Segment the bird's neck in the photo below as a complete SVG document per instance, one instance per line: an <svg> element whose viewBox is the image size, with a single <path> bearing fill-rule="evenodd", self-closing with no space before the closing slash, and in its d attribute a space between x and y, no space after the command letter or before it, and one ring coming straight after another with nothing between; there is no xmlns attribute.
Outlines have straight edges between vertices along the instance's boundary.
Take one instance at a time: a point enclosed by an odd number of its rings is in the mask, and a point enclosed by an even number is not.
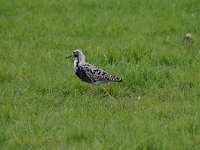
<svg viewBox="0 0 200 150"><path fill-rule="evenodd" d="M74 63L74 69L77 70L80 65L84 63L85 63L85 57L80 57L82 58L75 58Z"/></svg>
<svg viewBox="0 0 200 150"><path fill-rule="evenodd" d="M75 71L78 69L79 65L79 59L77 58L75 58L74 63L74 67Z"/></svg>
<svg viewBox="0 0 200 150"><path fill-rule="evenodd" d="M85 61L85 55L80 55L78 58L78 59L80 63L84 63Z"/></svg>

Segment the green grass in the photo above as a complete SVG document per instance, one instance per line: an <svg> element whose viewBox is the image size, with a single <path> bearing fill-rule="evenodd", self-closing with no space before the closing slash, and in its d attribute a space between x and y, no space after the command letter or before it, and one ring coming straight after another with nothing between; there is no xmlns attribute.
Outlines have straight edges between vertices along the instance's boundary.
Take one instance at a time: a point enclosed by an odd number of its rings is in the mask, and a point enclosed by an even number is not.
<svg viewBox="0 0 200 150"><path fill-rule="evenodd" d="M0 139L0 149L114 149L158 149L178 149L182 150L199 149L200 145L200 40L200 5L199 0L125 0L124 1L106 0L97 1L93 0L82 1L76 0L63 1L45 0L26 1L22 0L0 0L0 7ZM101 88L97 86L92 86L82 82L75 76L72 59L64 60L65 56L76 49L81 49L85 52L88 62L105 69L110 73L123 78L123 83L105 84L104 87L114 96L115 100L105 96ZM193 33L193 40L186 42L182 41L184 34L189 32Z"/></svg>

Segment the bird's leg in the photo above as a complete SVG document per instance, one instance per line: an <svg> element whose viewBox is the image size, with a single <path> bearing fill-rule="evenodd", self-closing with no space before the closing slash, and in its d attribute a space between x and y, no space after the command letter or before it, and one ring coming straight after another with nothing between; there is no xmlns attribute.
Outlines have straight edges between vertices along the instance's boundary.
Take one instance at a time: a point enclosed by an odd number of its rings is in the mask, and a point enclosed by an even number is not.
<svg viewBox="0 0 200 150"><path fill-rule="evenodd" d="M100 86L106 93L109 97L112 97L108 91L101 85Z"/></svg>
<svg viewBox="0 0 200 150"><path fill-rule="evenodd" d="M96 95L96 88L92 87L95 85L90 85L90 86L93 96Z"/></svg>

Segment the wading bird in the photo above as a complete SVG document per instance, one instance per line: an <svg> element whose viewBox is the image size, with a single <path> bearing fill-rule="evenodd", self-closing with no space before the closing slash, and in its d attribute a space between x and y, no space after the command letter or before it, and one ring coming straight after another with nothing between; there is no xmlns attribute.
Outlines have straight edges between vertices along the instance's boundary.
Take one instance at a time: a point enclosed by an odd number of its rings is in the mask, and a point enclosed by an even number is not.
<svg viewBox="0 0 200 150"><path fill-rule="evenodd" d="M74 57L74 67L76 75L83 81L94 85L99 85L103 83L112 82L121 82L122 80L121 78L115 77L109 74L102 69L99 68L86 62L85 60L85 56L81 50L76 50L71 54L65 58ZM105 91L108 96L111 96L108 91L104 88L102 87L104 91Z"/></svg>

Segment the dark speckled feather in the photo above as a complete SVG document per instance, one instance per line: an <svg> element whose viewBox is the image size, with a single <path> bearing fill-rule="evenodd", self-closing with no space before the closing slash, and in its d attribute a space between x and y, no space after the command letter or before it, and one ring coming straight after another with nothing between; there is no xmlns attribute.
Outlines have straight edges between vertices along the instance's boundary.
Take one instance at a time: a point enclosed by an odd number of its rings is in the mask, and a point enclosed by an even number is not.
<svg viewBox="0 0 200 150"><path fill-rule="evenodd" d="M98 68L95 66L87 63L83 63L81 66L80 65L76 71L76 75L83 81L94 84L99 84L109 82L120 82L123 80L117 77L115 77L109 74L103 70Z"/></svg>

